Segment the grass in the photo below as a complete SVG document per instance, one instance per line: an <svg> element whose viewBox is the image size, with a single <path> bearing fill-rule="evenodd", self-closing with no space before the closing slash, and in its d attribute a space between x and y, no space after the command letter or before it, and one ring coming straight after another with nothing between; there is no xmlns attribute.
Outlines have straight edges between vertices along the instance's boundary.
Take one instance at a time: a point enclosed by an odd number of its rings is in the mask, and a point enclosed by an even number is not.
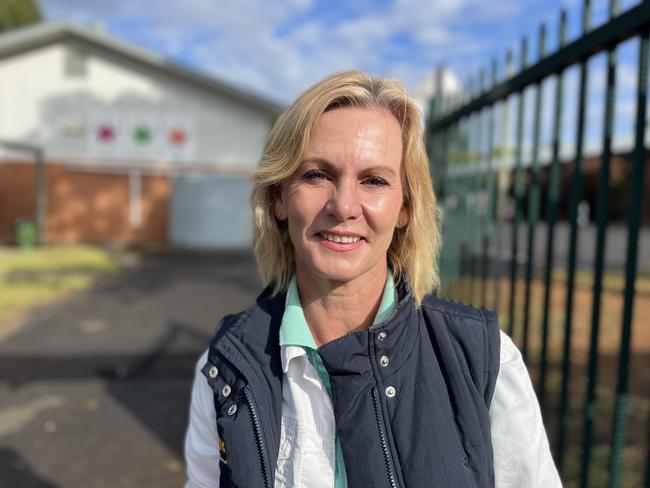
<svg viewBox="0 0 650 488"><path fill-rule="evenodd" d="M32 307L50 302L70 292L88 288L97 276L114 272L119 268L119 264L108 252L96 247L84 245L63 245L23 250L12 248L0 248L0 329Z"/></svg>

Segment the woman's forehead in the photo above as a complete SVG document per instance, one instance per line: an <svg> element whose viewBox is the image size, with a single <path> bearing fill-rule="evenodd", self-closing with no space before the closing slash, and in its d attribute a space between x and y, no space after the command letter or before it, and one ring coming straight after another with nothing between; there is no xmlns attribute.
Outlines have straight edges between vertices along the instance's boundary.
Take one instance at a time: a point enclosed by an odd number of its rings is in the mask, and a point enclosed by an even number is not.
<svg viewBox="0 0 650 488"><path fill-rule="evenodd" d="M315 158L321 158L336 164L339 160L377 165L399 166L402 158L402 134L399 122L391 113L384 109L372 108L345 107L326 112L319 119L315 125L305 151L304 159Z"/></svg>

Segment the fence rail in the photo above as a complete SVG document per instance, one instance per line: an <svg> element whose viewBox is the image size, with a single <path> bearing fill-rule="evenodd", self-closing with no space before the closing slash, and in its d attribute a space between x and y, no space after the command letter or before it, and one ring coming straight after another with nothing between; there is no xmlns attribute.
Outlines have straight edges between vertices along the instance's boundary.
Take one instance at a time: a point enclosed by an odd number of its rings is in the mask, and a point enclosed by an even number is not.
<svg viewBox="0 0 650 488"><path fill-rule="evenodd" d="M635 414L647 425L640 441L627 436L630 407L631 362L648 365L649 344L635 344L648 349L645 357L631 348L633 327L649 327L633 315L640 299L635 293L639 280L639 247L645 191L650 191L650 178L646 178L646 134L650 0L645 0L619 15L617 0L610 0L608 22L592 30L590 0L582 4L582 35L567 44L567 13L560 13L557 50L546 54L546 26L540 28L536 63L528 64L528 39L522 39L519 73L512 74L512 52L506 58L505 79L497 82L497 63L493 60L489 85L484 72L460 94L451 97L438 94L432 99L427 124L427 143L442 211L441 224L444 240L440 263L443 295L499 310L508 332L516 339L536 381L536 389L547 423L556 422L552 443L556 462L564 479L584 487L607 483L611 488L634 482L650 487L649 407L648 375L635 382L632 400L641 406ZM578 255L580 235L584 236L585 160L587 107L596 96L603 97L602 148L597 157L597 182L595 192L595 232L589 233L594 256L586 270ZM633 151L625 156L615 154L612 147L616 112L618 49L627 40L637 45ZM607 237L611 221L612 169L615 156L629 177L625 197L627 221L624 266L618 272L618 289L604 288L608 274ZM616 360L614 398L610 418L611 432L604 428L603 399L599 369L603 360L603 337L615 326L621 339L613 356ZM549 159L541 161L542 115L547 80L554 82ZM589 93L590 60L602 53L606 55L604 93ZM576 314L585 306L589 309L579 334L586 339L580 351L586 358L586 366L576 373ZM617 295L620 314L614 325L609 316L603 333L604 300ZM575 127L565 127L563 116L568 95L578 100ZM555 252L558 225L569 231L560 265ZM568 94L564 83L569 68L578 70L577 94ZM575 155L567 162L560 153L564 137L575 138ZM516 101L514 151L510 151L510 107ZM633 445L636 464L623 470L624 451ZM562 193L561 172L570 167L568 192ZM588 273L589 303L584 304L584 284L576 282ZM527 94L534 94L531 117L527 117ZM579 419L575 415L575 395L580 396ZM601 449L603 435L609 435L609 449ZM543 244L543 265L534 259ZM560 223L561 209L567 207L567 221ZM556 291L564 298L564 307L557 303ZM550 358L555 350L562 368ZM543 223L544 239L540 242L538 230ZM614 383L608 363L607 380ZM594 453L598 435L600 451ZM509 257L504 271L503 254ZM555 278L559 269L564 279ZM603 467L603 451L608 465ZM507 230L509 243L503 237Z"/></svg>

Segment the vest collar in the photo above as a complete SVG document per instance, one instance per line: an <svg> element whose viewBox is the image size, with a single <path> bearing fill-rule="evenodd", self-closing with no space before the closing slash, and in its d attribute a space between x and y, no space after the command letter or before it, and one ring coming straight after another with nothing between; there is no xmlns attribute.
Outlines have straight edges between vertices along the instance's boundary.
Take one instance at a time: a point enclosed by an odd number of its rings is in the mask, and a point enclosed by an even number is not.
<svg viewBox="0 0 650 488"><path fill-rule="evenodd" d="M412 318L417 316L413 299L408 283L402 282L397 289L398 295L398 302L389 318L373 325L366 330L354 332L341 337L322 346L318 350L330 376L336 376L349 375L370 378L375 368L382 377L389 376L397 371L409 357L417 342L420 324L418 320ZM379 366L371 363L371 361L378 363L384 355L388 360Z"/></svg>

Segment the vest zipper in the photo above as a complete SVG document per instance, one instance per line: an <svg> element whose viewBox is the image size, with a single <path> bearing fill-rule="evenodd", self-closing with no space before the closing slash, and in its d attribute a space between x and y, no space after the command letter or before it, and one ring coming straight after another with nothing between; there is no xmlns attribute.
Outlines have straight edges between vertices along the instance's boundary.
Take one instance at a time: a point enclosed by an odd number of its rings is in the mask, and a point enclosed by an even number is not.
<svg viewBox="0 0 650 488"><path fill-rule="evenodd" d="M377 389L373 387L372 392L373 404L376 416L377 424L379 432L381 446L383 451L389 482L391 488L397 488L398 486L392 464L383 424L379 401L377 397Z"/></svg>
<svg viewBox="0 0 650 488"><path fill-rule="evenodd" d="M257 447L262 469L262 475L264 482L264 488L270 488L269 480L270 476L267 471L266 460L266 454L259 420L252 395L248 386L247 385L244 389L245 396L250 413Z"/></svg>

